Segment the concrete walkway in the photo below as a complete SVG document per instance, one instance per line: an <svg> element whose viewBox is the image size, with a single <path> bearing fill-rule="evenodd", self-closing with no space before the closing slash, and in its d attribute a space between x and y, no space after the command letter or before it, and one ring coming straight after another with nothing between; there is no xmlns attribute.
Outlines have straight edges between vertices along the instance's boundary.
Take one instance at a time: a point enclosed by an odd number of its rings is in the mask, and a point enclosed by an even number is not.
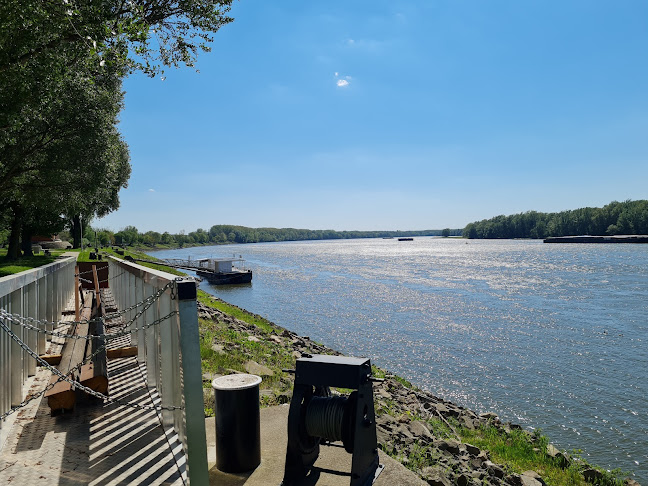
<svg viewBox="0 0 648 486"><path fill-rule="evenodd" d="M279 486L283 478L287 443L287 421L289 404L261 409L261 464L253 472L245 474L227 474L216 469L215 418L207 419L206 426L208 449L208 458L210 470L210 486ZM349 486L352 456L341 447L321 447L319 456L314 468L314 474L303 482L303 486ZM386 467L376 481L373 486L424 486L428 484L397 461L379 451L380 463Z"/></svg>

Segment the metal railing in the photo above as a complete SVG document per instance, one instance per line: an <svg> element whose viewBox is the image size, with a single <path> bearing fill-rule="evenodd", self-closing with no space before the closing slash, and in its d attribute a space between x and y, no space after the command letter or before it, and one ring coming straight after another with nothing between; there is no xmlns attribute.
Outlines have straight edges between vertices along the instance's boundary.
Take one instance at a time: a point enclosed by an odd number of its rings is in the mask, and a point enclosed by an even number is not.
<svg viewBox="0 0 648 486"><path fill-rule="evenodd" d="M185 454L188 479L192 485L205 485L209 484L200 349L195 281L190 278L183 278L112 257L108 257L110 286L118 308L128 310L128 314L124 317L133 331L130 344L137 345L138 361L146 365L146 380L150 390L156 391L159 396L159 413L166 435L177 434ZM155 303L138 309L138 304L148 300L149 304L155 297ZM158 325L147 325L156 321Z"/></svg>
<svg viewBox="0 0 648 486"><path fill-rule="evenodd" d="M38 320L56 322L73 294L74 286L75 257L66 257L44 266L0 278L0 309L10 313L34 319L36 326L51 331L51 324L41 324ZM23 397L23 386L28 378L36 373L36 360L32 357L14 340L6 333L0 331L0 415L21 404ZM4 322L13 333L31 349L42 355L45 351L46 341L51 336L37 330L29 329L7 319ZM4 424L0 419L0 430Z"/></svg>
<svg viewBox="0 0 648 486"><path fill-rule="evenodd" d="M125 328L106 336L107 342L131 335L131 344L137 346L137 356L141 369L145 369L147 386L154 405L144 406L113 399L75 383L76 387L105 401L132 407L152 409L157 412L169 443L180 443L184 453L184 464L178 455L176 460L181 468L183 479L193 485L205 485L209 484L196 293L196 282L190 277L182 278L109 256L109 287L120 311L107 313L105 320L121 318ZM36 373L36 359L55 373L60 373L38 357L46 351L46 339L56 336L69 337L53 330L75 290L75 257L67 257L45 266L0 279L0 410L0 433L5 418L41 394L23 400L23 387L28 377ZM71 380L67 376L61 375L61 379Z"/></svg>

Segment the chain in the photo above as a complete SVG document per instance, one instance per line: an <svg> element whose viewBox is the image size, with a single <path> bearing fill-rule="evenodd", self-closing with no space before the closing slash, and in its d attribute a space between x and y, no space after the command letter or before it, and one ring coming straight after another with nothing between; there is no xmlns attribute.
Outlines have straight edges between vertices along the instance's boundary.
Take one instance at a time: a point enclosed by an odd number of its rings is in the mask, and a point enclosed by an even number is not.
<svg viewBox="0 0 648 486"><path fill-rule="evenodd" d="M37 327L23 322L21 320L36 320L32 318L24 318L14 314L10 314L0 308L0 318L7 320L26 329L65 339L72 339L89 341L95 339L104 338L108 341L112 341L123 336L135 333L141 330L145 330L156 325L178 314L178 311L173 311L163 317L157 319L140 327L134 327L124 330L130 324L140 316L141 316L146 309L136 315L133 320L120 326L120 331L101 336L95 335L82 336L74 334L68 334L60 332L43 329ZM98 318L87 321L71 321L65 324L83 324L103 321L107 318Z"/></svg>
<svg viewBox="0 0 648 486"><path fill-rule="evenodd" d="M17 336L8 328L4 321L0 319L0 326L24 351L35 359L43 366L59 377L57 380L49 384L42 390L38 393L27 398L18 405L12 408L0 416L0 421L13 413L22 408L34 400L41 397L61 381L69 381L74 390L77 386L76 382L70 380L71 375L92 359L102 351L101 346L96 352L91 354L88 358L69 370L68 373L64 374L56 368L49 364L30 348Z"/></svg>
<svg viewBox="0 0 648 486"><path fill-rule="evenodd" d="M93 322L93 320L87 321L61 321L51 322L44 319L41 320L29 317L24 317L17 314L12 314L3 309L0 309L0 315L10 320L14 323L35 331L59 337L78 339L84 339L69 335L46 330L45 327L50 325L53 328L65 325ZM144 308L122 326L124 327L131 324L138 318L142 316L146 310L150 308L168 288L174 286L175 281L171 281L161 288L154 294L135 304L123 310L106 314L103 319L110 320L118 318L144 305ZM29 325L27 322L34 323Z"/></svg>
<svg viewBox="0 0 648 486"><path fill-rule="evenodd" d="M4 420L8 416L27 405L32 401L42 396L60 382L65 381L69 383L73 390L78 389L88 394L104 401L108 404L114 404L140 410L182 410L184 407L172 406L142 405L112 398L85 386L71 379L72 375L106 349L107 344L98 347L96 351L90 354L88 357L72 368L65 374L45 361L8 328L4 321L0 319L0 327L28 354L44 367L59 377L55 382L51 383L40 392L24 400L18 405L0 415L0 420ZM177 313L178 312L174 311L168 315L151 323L148 327L159 323ZM114 339L111 335L111 340Z"/></svg>
<svg viewBox="0 0 648 486"><path fill-rule="evenodd" d="M183 410L181 406L172 406L142 405L115 399L84 386L72 379L72 375L106 349L108 343L114 340L133 333L153 327L178 314L178 311L173 311L166 315L140 327L125 329L145 313L159 298L167 289L171 288L171 298L175 298L176 282L184 279L182 277L178 277L161 288L153 295L121 311L107 314L102 318L94 319L87 321L63 321L51 322L9 313L5 309L0 309L0 326L20 347L43 367L59 377L57 380L47 385L44 389L24 400L18 405L0 415L0 420L4 420L8 416L27 405L31 402L41 397L59 383L65 381L69 383L73 390L78 389L107 403L142 410ZM45 361L22 341L6 324L5 319L27 329L66 339L89 340L100 338L104 338L104 344L65 374ZM139 311L126 323L119 327L123 330L108 335L94 336L83 336L73 335L47 330L46 325L56 326L95 322L113 319L123 316L141 306L145 306ZM87 271L79 274L91 273L93 271ZM28 323L38 323L40 327ZM85 279L79 279L88 282L93 283Z"/></svg>
<svg viewBox="0 0 648 486"><path fill-rule="evenodd" d="M163 287L159 289L153 295L146 298L142 301L132 305L125 309L117 312L106 314L104 318L111 319L120 317L136 309L141 306L146 305L146 308L142 310L148 309L167 289L171 288L172 293L175 286L175 280L169 282ZM137 317L142 314L138 313ZM130 324L133 320L131 318Z"/></svg>
<svg viewBox="0 0 648 486"><path fill-rule="evenodd" d="M139 331L148 329L149 328L155 326L176 315L179 314L178 311L173 311L168 314L140 327L136 327L122 330L105 335L105 336L108 341L112 341L127 335L133 334Z"/></svg>
<svg viewBox="0 0 648 486"><path fill-rule="evenodd" d="M89 340L99 337L100 336L82 336L47 330L27 323L24 321L37 322L41 322L33 318L28 318L22 317L16 314L10 314L0 308L0 318L11 321L13 324L18 325L26 329L52 336L66 339ZM100 319L92 319L88 321L73 321L60 323L60 325L65 324L82 324L96 322Z"/></svg>

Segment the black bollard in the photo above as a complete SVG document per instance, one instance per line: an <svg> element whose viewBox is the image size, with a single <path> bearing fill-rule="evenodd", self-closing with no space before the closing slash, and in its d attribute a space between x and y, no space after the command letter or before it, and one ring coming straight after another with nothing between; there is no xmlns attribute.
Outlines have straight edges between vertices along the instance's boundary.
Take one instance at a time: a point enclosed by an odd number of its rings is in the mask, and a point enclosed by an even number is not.
<svg viewBox="0 0 648 486"><path fill-rule="evenodd" d="M261 458L260 441L260 419L259 386L261 378L255 375L245 374L233 374L214 379L212 383L215 397L216 439L216 466L221 471L231 473L247 472L256 468L260 463Z"/></svg>

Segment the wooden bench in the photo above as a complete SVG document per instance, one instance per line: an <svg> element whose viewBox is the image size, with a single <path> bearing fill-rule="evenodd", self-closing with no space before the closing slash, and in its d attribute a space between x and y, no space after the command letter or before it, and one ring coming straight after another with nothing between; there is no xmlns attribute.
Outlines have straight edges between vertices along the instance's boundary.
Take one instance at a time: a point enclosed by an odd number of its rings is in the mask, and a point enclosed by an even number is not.
<svg viewBox="0 0 648 486"><path fill-rule="evenodd" d="M67 374L105 343L105 338L86 340L87 335L103 336L104 332L102 322L98 321L88 322L94 317L98 315L93 297L93 292L85 291L83 297L83 306L80 310L80 322L74 323L67 334L79 336L79 339L67 338L62 350L59 363L55 366L62 374ZM108 391L108 382L105 349L87 363L83 365L69 376L70 380L78 382L82 385L106 395ZM49 384L56 383L45 395L53 415L59 412L73 410L77 399L77 392L69 381L59 381L59 375L53 373Z"/></svg>

